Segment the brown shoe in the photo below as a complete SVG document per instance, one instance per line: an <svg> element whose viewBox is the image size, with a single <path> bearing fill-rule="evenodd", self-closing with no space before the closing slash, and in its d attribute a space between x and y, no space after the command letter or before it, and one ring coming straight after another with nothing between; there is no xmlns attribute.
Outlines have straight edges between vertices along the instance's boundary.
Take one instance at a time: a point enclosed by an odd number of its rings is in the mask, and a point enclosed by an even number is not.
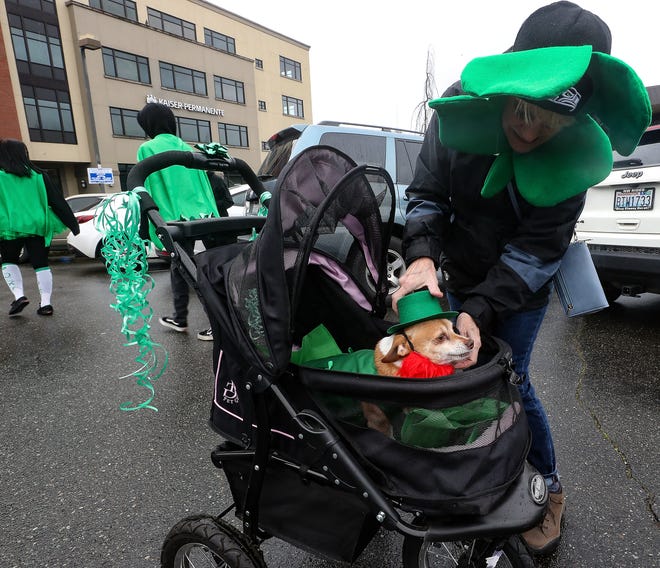
<svg viewBox="0 0 660 568"><path fill-rule="evenodd" d="M560 528L564 507L564 490L558 493L549 493L549 497L546 512L542 521L538 526L525 532L521 535L530 551L535 554L547 554L552 552L557 548L560 538Z"/></svg>

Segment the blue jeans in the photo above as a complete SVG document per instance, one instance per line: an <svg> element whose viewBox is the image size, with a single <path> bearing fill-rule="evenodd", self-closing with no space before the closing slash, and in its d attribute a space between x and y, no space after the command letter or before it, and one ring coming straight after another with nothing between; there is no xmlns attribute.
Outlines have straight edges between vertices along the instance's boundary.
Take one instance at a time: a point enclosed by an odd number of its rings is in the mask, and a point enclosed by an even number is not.
<svg viewBox="0 0 660 568"><path fill-rule="evenodd" d="M524 312L516 313L504 320L496 322L493 335L507 342L511 346L514 368L523 381L518 387L527 416L532 439L528 460L544 477L549 487L559 481L553 441L546 413L541 402L536 395L535 390L529 378L529 365L534 344L547 309L547 305L540 308ZM452 310L458 311L463 302L451 294L447 293L447 298Z"/></svg>

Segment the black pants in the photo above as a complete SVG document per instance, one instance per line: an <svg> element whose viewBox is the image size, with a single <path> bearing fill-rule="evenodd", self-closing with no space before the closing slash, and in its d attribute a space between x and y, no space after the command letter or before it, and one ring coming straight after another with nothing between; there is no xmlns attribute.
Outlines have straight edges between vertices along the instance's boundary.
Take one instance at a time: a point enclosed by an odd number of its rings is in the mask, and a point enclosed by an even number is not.
<svg viewBox="0 0 660 568"><path fill-rule="evenodd" d="M181 323L187 323L189 296L189 286L176 263L172 263L170 269L171 289L172 289L174 309L174 319ZM180 243L188 255L192 258L194 245L195 244L187 243ZM182 268L180 270L186 270Z"/></svg>
<svg viewBox="0 0 660 568"><path fill-rule="evenodd" d="M22 248L25 247L29 256L30 263L35 270L42 268L48 267L48 254L49 248L45 246L45 241L43 236L32 236L30 237L25 237L9 240L0 240L0 254L2 258L2 263L18 264Z"/></svg>

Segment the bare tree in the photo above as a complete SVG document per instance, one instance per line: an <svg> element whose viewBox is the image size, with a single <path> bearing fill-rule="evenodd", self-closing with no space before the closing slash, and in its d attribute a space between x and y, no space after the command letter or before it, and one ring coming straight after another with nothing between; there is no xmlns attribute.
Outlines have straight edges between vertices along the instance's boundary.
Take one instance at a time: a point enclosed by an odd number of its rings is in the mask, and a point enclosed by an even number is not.
<svg viewBox="0 0 660 568"><path fill-rule="evenodd" d="M435 81L434 72L435 67L433 50L430 46L427 52L426 72L426 76L424 84L424 99L415 107L414 116L415 129L422 132L425 131L430 121L433 111L428 106L429 101L437 97L437 89Z"/></svg>

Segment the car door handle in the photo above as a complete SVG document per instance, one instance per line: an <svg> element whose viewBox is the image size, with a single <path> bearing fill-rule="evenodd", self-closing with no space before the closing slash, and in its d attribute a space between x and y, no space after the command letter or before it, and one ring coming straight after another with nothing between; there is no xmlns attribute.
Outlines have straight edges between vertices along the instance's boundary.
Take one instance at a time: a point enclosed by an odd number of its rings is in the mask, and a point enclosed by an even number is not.
<svg viewBox="0 0 660 568"><path fill-rule="evenodd" d="M617 220L617 224L620 230L633 231L638 228L640 223L639 219L627 219L623 220Z"/></svg>

